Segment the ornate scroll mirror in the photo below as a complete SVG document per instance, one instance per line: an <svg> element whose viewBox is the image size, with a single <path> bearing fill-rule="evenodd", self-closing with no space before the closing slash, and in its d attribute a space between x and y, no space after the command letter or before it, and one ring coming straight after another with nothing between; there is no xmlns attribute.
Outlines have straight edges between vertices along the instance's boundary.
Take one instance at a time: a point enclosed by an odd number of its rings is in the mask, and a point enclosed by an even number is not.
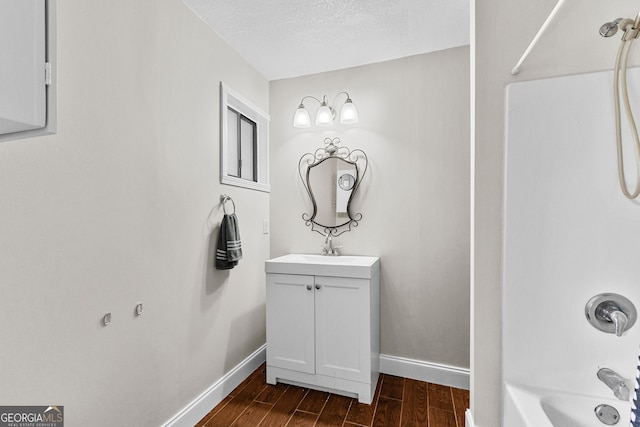
<svg viewBox="0 0 640 427"><path fill-rule="evenodd" d="M339 138L325 138L323 147L319 148L313 153L306 153L299 159L299 175L310 198L312 209L311 213L303 213L302 217L307 226L311 226L312 230L324 235L329 234L333 236L337 236L357 226L362 217L362 213L354 213L353 200L365 174L368 166L368 160L366 154L360 149L353 150L341 145Z"/></svg>

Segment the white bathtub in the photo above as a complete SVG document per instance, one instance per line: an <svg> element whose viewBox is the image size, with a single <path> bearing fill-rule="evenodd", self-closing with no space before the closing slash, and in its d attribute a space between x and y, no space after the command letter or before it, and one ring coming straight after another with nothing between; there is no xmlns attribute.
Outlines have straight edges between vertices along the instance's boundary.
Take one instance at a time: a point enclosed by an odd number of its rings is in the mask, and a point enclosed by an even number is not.
<svg viewBox="0 0 640 427"><path fill-rule="evenodd" d="M606 426L596 417L594 410L599 404L606 404L616 408L620 415L620 420L615 426L626 427L630 424L630 403L621 401L614 398L592 396L546 389L536 388L518 385L506 384L505 389L506 397L505 402L503 427L602 427Z"/></svg>

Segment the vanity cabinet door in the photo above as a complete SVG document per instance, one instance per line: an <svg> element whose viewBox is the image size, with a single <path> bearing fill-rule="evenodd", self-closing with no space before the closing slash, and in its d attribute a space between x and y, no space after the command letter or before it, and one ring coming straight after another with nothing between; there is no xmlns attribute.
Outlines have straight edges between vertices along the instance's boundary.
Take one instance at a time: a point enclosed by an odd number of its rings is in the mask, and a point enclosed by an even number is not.
<svg viewBox="0 0 640 427"><path fill-rule="evenodd" d="M311 374L315 373L314 312L314 276L276 274L267 274L266 299L266 317L267 365Z"/></svg>
<svg viewBox="0 0 640 427"><path fill-rule="evenodd" d="M328 277L316 276L315 281L316 332L316 373L323 375L367 383L371 381L371 344L370 321L370 281L363 279Z"/></svg>

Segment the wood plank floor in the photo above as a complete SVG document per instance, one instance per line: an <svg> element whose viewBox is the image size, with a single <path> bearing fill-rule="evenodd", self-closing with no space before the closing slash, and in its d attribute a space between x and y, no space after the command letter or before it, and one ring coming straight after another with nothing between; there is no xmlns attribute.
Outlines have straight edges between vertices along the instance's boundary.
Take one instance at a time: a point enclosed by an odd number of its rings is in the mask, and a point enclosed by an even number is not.
<svg viewBox="0 0 640 427"><path fill-rule="evenodd" d="M282 384L274 386L267 384L265 380L265 365L262 365L196 425L196 427L226 427L230 426L263 427L290 426L307 427L343 426L348 427L372 426L379 427L464 427L464 411L469 405L469 392L465 390L382 374L378 383L374 399L371 405L361 404L355 399L319 391Z"/></svg>

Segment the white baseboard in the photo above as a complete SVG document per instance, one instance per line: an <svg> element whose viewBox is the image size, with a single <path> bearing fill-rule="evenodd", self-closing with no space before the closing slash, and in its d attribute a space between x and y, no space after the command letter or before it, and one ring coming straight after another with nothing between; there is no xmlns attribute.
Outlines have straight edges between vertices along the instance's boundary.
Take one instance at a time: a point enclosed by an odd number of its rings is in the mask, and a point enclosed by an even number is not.
<svg viewBox="0 0 640 427"><path fill-rule="evenodd" d="M468 390L470 382L470 371L467 369L432 363L390 355L380 354L380 372L386 374L439 384Z"/></svg>
<svg viewBox="0 0 640 427"><path fill-rule="evenodd" d="M213 408L217 405L233 390L262 364L266 361L266 343L258 349L211 386L203 393L184 408L170 420L165 423L163 427L192 427L196 424Z"/></svg>
<svg viewBox="0 0 640 427"><path fill-rule="evenodd" d="M474 423L470 409L467 409L465 412L465 426L468 427L476 427Z"/></svg>

